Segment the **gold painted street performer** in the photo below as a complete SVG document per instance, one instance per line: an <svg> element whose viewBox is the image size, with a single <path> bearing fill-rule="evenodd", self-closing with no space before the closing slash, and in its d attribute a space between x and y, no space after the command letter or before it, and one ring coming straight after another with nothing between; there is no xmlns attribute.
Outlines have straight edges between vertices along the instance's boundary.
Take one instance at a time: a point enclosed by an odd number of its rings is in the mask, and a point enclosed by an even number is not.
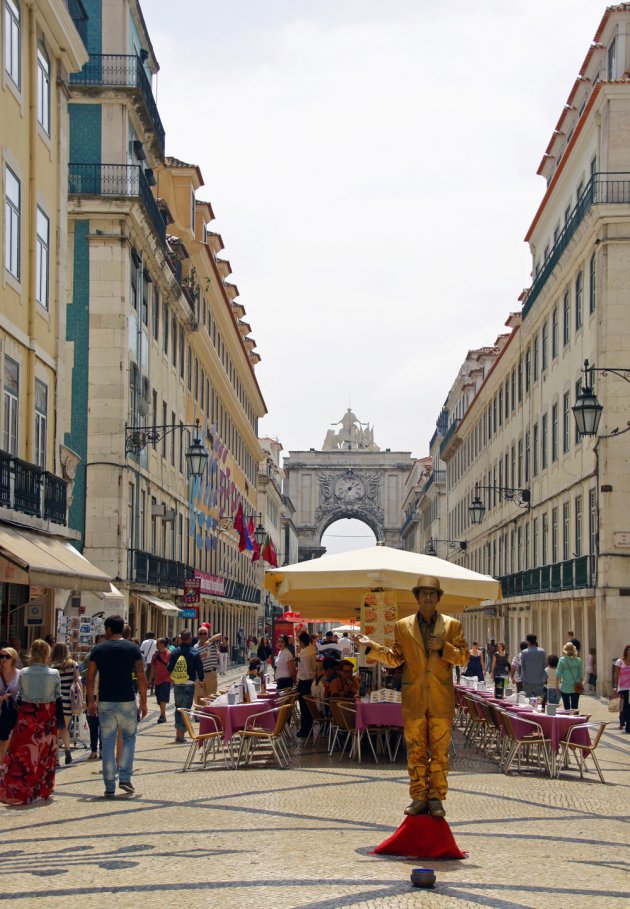
<svg viewBox="0 0 630 909"><path fill-rule="evenodd" d="M452 676L453 666L465 666L469 659L469 651L460 622L439 612L437 607L443 592L437 577L421 575L412 591L418 603L418 612L396 622L394 647L389 648L372 641L364 635L356 635L355 640L370 658L393 668L404 663L402 690L402 709L408 757L411 803L403 812L408 815L429 814L435 817L445 817L443 802L447 792L448 756L455 703Z"/></svg>

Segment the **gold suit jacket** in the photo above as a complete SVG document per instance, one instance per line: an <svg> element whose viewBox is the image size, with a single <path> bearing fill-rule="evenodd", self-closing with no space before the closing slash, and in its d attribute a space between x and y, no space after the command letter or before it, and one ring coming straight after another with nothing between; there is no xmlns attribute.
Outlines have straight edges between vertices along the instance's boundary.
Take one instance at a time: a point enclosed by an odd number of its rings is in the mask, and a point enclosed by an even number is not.
<svg viewBox="0 0 630 909"><path fill-rule="evenodd" d="M438 612L433 635L443 637L444 645L441 656L437 651L426 651L415 613L398 621L395 626L395 642L392 649L371 641L369 658L394 668L404 662L402 688L402 710L404 720L418 719L427 714L437 718L450 718L454 710L454 692L452 678L452 665L465 666L469 659L469 651L460 621Z"/></svg>

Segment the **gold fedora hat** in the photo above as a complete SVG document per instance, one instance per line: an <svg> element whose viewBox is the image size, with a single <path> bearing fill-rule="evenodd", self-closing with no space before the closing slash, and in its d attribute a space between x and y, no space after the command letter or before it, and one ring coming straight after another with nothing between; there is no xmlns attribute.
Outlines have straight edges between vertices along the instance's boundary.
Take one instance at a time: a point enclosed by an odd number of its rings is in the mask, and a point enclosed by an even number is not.
<svg viewBox="0 0 630 909"><path fill-rule="evenodd" d="M443 593L438 577L432 576L419 576L416 584L412 589L413 596L417 598L419 590L424 589L436 590L441 597Z"/></svg>

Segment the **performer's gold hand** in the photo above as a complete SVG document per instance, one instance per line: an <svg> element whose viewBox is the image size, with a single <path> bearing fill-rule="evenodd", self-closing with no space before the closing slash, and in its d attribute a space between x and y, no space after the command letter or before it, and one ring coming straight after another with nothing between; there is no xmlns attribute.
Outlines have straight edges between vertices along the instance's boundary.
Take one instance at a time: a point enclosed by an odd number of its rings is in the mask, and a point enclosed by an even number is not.
<svg viewBox="0 0 630 909"><path fill-rule="evenodd" d="M428 646L430 650L439 651L443 649L444 643L443 638L431 635L428 639Z"/></svg>
<svg viewBox="0 0 630 909"><path fill-rule="evenodd" d="M369 638L362 634L355 634L352 638L354 642L360 646L364 646L364 647L369 645Z"/></svg>

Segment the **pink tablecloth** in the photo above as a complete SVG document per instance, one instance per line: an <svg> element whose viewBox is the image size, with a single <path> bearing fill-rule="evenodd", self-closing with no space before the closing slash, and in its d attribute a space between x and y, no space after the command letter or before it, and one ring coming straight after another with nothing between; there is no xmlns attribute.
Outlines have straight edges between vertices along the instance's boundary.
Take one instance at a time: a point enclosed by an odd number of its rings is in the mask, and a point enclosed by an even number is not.
<svg viewBox="0 0 630 909"><path fill-rule="evenodd" d="M232 705L216 706L210 705L203 708L203 712L209 715L216 716L224 729L224 741L228 742L236 732L243 730L246 720L251 716L273 708L267 700L250 703ZM214 731L215 727L211 722L202 719L200 723L200 735ZM276 719L275 715L271 714L261 719L261 724L266 728L273 729Z"/></svg>
<svg viewBox="0 0 630 909"><path fill-rule="evenodd" d="M586 717L581 716L557 714L553 716L543 713L534 712L521 709L512 711L509 707L509 713L522 714L523 718L531 720L539 725L545 734L551 741L553 751L558 753L560 741L566 737L569 729L573 726L586 723ZM590 745L590 739L588 729L580 730L570 740L581 745ZM525 723L519 723L517 719L513 719L516 734L520 736L532 731L532 727Z"/></svg>
<svg viewBox="0 0 630 909"><path fill-rule="evenodd" d="M359 730L367 728L369 726L404 726L401 704L384 702L378 703L367 703L357 700L356 705L357 711L356 726Z"/></svg>

